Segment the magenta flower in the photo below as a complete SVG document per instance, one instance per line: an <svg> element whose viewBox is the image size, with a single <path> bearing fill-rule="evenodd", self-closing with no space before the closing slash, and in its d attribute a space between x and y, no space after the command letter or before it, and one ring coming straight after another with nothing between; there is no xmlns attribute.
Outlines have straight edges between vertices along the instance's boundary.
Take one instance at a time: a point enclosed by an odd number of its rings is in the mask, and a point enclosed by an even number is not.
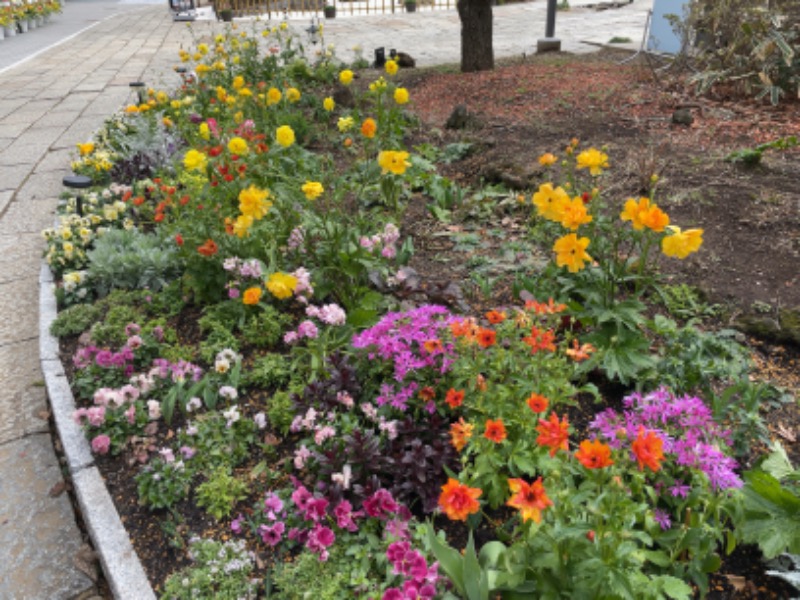
<svg viewBox="0 0 800 600"><path fill-rule="evenodd" d="M272 547L276 546L281 541L285 528L285 524L279 521L269 526L265 525L261 525L258 530L263 542L269 546Z"/></svg>

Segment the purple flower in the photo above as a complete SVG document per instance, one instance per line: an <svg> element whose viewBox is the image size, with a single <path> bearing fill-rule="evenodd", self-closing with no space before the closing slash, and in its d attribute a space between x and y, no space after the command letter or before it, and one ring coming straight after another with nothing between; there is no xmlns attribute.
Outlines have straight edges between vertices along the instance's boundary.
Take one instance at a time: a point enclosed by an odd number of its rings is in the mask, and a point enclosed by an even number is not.
<svg viewBox="0 0 800 600"><path fill-rule="evenodd" d="M266 496L264 503L264 508L265 512L279 513L283 508L283 503L279 496L273 492L269 492Z"/></svg>
<svg viewBox="0 0 800 600"><path fill-rule="evenodd" d="M291 498L297 508L301 511L305 511L308 503L308 502L314 498L305 486L301 485L291 494Z"/></svg>
<svg viewBox="0 0 800 600"><path fill-rule="evenodd" d="M244 519L240 513L231 523L231 531L235 534L241 534L242 530L243 530L242 526L242 522Z"/></svg>
<svg viewBox="0 0 800 600"><path fill-rule="evenodd" d="M196 453L196 449L188 446L181 446L179 451L183 458L187 460L192 458Z"/></svg>
<svg viewBox="0 0 800 600"><path fill-rule="evenodd" d="M670 492L673 497L677 497L686 498L691 490L691 486L683 484L682 480L679 479L675 481L674 485L670 487Z"/></svg>
<svg viewBox="0 0 800 600"><path fill-rule="evenodd" d="M403 591L396 588L388 588L384 593L381 600L406 600L406 596Z"/></svg>
<svg viewBox="0 0 800 600"><path fill-rule="evenodd" d="M671 525L671 520L669 515L664 511L660 509L654 509L654 519L660 526L662 530L666 530L670 529Z"/></svg>

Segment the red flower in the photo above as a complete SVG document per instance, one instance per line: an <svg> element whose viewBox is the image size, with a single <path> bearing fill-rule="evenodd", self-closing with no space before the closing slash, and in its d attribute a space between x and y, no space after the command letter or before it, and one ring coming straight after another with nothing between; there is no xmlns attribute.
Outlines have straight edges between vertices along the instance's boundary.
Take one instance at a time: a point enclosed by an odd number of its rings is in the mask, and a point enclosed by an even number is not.
<svg viewBox="0 0 800 600"><path fill-rule="evenodd" d="M511 491L514 495L510 498L506 504L511 507L519 509L524 522L532 518L536 524L541 521L541 512L553 504L546 494L541 477L529 484L522 479L509 479L508 483Z"/></svg>
<svg viewBox="0 0 800 600"><path fill-rule="evenodd" d="M448 517L452 520L460 520L465 521L469 515L478 512L480 505L477 499L482 494L482 490L478 488L471 488L457 481L456 479L450 478L447 483L442 488L442 492L439 499L439 505Z"/></svg>
<svg viewBox="0 0 800 600"><path fill-rule="evenodd" d="M589 358L592 353L596 350L592 344L588 343L580 345L578 339L573 339L573 349L566 349L566 354L576 362L580 362Z"/></svg>
<svg viewBox="0 0 800 600"><path fill-rule="evenodd" d="M585 440L580 443L579 449L575 454L576 459L585 467L589 469L597 469L607 467L613 465L613 461L611 458L611 447L597 440L591 441Z"/></svg>
<svg viewBox="0 0 800 600"><path fill-rule="evenodd" d="M661 462L664 458L663 449L663 441L653 430L646 430L640 426L637 437L632 444L632 450L635 456L640 470L642 470L646 467L656 473L661 467Z"/></svg>
<svg viewBox="0 0 800 600"><path fill-rule="evenodd" d="M551 413L548 420L540 420L536 428L540 435L536 438L538 444L550 447L550 457L554 456L559 449L568 451L568 430L569 424L566 414L560 422L558 417L555 413Z"/></svg>
<svg viewBox="0 0 800 600"><path fill-rule="evenodd" d="M465 390L458 391L451 387L446 394L445 401L450 407L454 409L460 406L463 402L465 394Z"/></svg>
<svg viewBox="0 0 800 600"><path fill-rule="evenodd" d="M422 399L426 401L432 401L435 397L435 389L431 386L425 386L420 390L418 395Z"/></svg>
<svg viewBox="0 0 800 600"><path fill-rule="evenodd" d="M549 404L549 400L544 396L539 394L533 393L527 400L527 404L530 409L535 413L539 414L545 412Z"/></svg>
<svg viewBox="0 0 800 600"><path fill-rule="evenodd" d="M506 429L501 418L494 421L490 419L486 421L484 437L496 443L500 443L506 439L507 435Z"/></svg>
<svg viewBox="0 0 800 600"><path fill-rule="evenodd" d="M163 221L165 217L165 216L163 212L159 212L154 215L154 222L159 223Z"/></svg>
<svg viewBox="0 0 800 600"><path fill-rule="evenodd" d="M175 235L175 241L178 246L183 246L184 242L184 240L182 236L179 233Z"/></svg>
<svg viewBox="0 0 800 600"><path fill-rule="evenodd" d="M478 343L481 347L486 348L493 346L496 342L496 331L489 329L481 328L477 333L477 339Z"/></svg>
<svg viewBox="0 0 800 600"><path fill-rule="evenodd" d="M224 147L220 146L216 146L209 149L208 154L210 157L214 157L219 156L222 152Z"/></svg>
<svg viewBox="0 0 800 600"><path fill-rule="evenodd" d="M564 304L555 304L553 298L550 298L548 303L540 303L534 300L530 300L526 301L525 308L527 310L533 310L537 315L554 314L561 312L568 307Z"/></svg>
<svg viewBox="0 0 800 600"><path fill-rule="evenodd" d="M211 239L209 239L196 249L202 256L210 257L214 255L218 252L218 245Z"/></svg>

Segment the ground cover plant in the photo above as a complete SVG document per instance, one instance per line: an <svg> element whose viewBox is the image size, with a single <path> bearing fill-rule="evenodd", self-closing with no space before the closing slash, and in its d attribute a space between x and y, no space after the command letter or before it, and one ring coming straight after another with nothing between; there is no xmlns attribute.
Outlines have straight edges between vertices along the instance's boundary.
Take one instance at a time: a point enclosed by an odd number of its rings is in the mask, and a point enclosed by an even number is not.
<svg viewBox="0 0 800 600"><path fill-rule="evenodd" d="M750 351L735 333L708 325L720 313L696 289L669 277L707 251L708 227L669 193L684 164L668 172L640 156L640 172L614 179L620 142L592 131L593 144L558 130L546 147L524 154L530 173L506 167L493 184L469 179L470 168L480 163L480 133L432 139L418 119L432 117L426 95L447 73L414 82L391 61L382 69L355 72L332 56L308 56L286 26L253 28L233 28L180 54L188 71L179 90L148 90L144 101L111 118L93 140L80 145L74 170L93 176L97 189L81 200L65 198L59 226L44 233L62 309L53 328L61 337L82 424L153 583L162 597L482 598L555 597L684 598L713 595L732 581L714 575L742 541L757 545L768 558L796 549L793 537L755 530L770 514L791 523L797 512L795 474L760 455L775 430L767 411L796 416L796 399L756 377ZM778 598L790 589L777 580L757 580ZM786 420L783 437L791 437L796 421Z"/></svg>

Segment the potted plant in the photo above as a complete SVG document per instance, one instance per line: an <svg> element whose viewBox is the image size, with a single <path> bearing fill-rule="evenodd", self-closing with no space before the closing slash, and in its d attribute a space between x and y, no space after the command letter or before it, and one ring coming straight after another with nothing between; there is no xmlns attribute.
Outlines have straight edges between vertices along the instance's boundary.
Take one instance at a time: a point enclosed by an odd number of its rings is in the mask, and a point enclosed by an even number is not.
<svg viewBox="0 0 800 600"><path fill-rule="evenodd" d="M224 22L232 22L233 18L233 10L229 8L219 10L219 18Z"/></svg>
<svg viewBox="0 0 800 600"><path fill-rule="evenodd" d="M416 0L405 0L404 3L406 11L407 12L411 13L416 11L416 7L417 5Z"/></svg>
<svg viewBox="0 0 800 600"><path fill-rule="evenodd" d="M336 17L336 5L326 3L323 8L324 16L327 19L332 19Z"/></svg>

